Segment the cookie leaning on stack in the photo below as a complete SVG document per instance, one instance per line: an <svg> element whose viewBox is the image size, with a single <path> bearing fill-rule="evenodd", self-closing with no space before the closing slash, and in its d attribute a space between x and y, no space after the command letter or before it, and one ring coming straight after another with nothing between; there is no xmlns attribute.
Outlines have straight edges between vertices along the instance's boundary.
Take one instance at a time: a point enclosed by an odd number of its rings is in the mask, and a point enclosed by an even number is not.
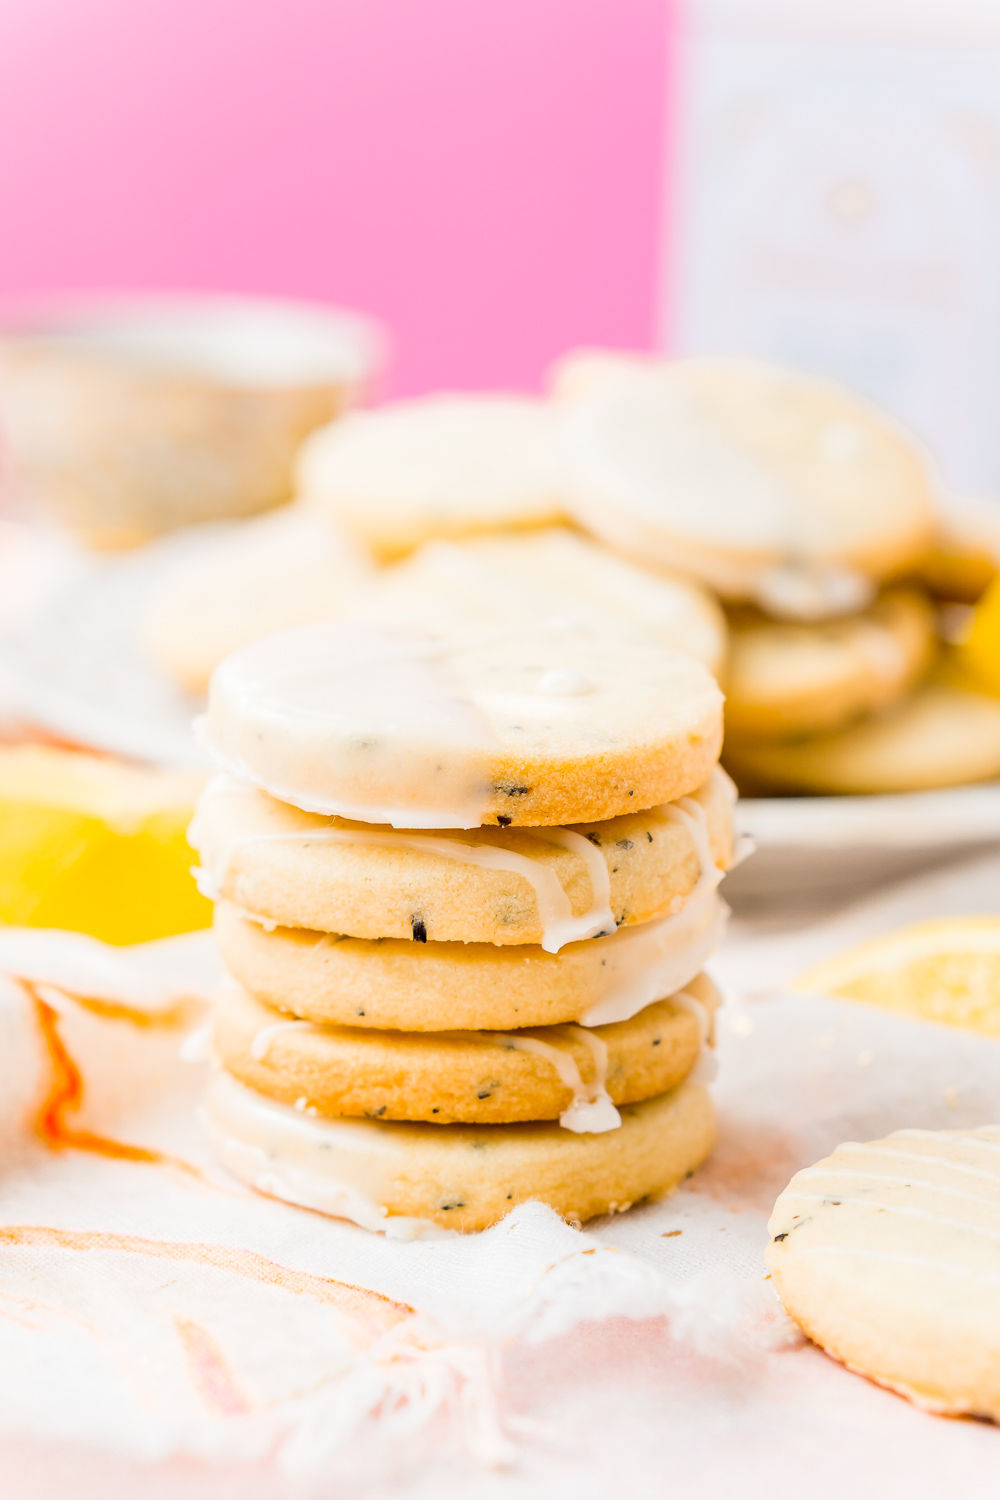
<svg viewBox="0 0 1000 1500"><path fill-rule="evenodd" d="M216 1049L223 1066L210 1085L205 1116L222 1161L239 1176L273 1195L397 1234L483 1228L529 1197L580 1220L669 1190L702 1161L713 1143L712 1109L697 1068L703 1044L711 1040L715 990L699 970L719 940L725 910L716 890L733 852L731 785L718 768L722 697L706 669L683 655L559 620L458 643L439 634L413 638L341 623L288 631L234 654L214 673L205 736L224 772L204 792L191 836L199 851L229 980L215 1012Z"/></svg>

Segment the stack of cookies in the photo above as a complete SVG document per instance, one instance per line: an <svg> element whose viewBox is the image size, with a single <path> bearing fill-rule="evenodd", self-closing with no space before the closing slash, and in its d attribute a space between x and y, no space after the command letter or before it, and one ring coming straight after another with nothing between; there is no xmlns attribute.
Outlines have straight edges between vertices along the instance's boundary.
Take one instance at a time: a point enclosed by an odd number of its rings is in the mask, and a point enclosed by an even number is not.
<svg viewBox="0 0 1000 1500"><path fill-rule="evenodd" d="M572 511L581 526L647 566L681 571L713 587L729 607L730 652L723 679L727 692L725 761L745 793L901 793L1000 775L1000 709L995 700L964 687L941 670L932 603L921 583L941 529L942 509L935 477L918 445L878 410L834 383L744 360L708 359L668 362L592 352L567 358L555 377L555 395L563 410Z"/></svg>
<svg viewBox="0 0 1000 1500"><path fill-rule="evenodd" d="M719 942L725 911L717 887L733 856L733 787L719 767L723 699L709 671L693 658L630 635L556 619L469 638L391 633L360 624L324 624L282 632L233 654L213 673L204 735L222 771L204 791L192 830L228 976L214 1016L215 1047L221 1065L210 1085L204 1116L222 1162L261 1191L398 1235L483 1228L529 1198L580 1221L668 1191L702 1161L713 1143L712 1107L704 1084L717 995L701 967Z"/></svg>

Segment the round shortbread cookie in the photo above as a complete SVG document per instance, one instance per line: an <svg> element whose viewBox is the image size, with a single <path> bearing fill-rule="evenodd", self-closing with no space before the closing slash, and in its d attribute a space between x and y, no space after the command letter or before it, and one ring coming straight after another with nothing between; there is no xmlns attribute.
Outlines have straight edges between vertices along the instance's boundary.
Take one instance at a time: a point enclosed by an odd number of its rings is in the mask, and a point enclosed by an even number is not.
<svg viewBox="0 0 1000 1500"><path fill-rule="evenodd" d="M781 1302L810 1338L842 1363L932 1411L1000 1419L1000 1300L997 1295L1000 1236L1000 1128L962 1131L901 1130L878 1142L841 1144L831 1156L796 1175L778 1199L769 1224L768 1264Z"/></svg>
<svg viewBox="0 0 1000 1500"><path fill-rule="evenodd" d="M408 828L477 828L484 824L535 826L602 820L684 796L705 781L718 758L722 732L722 695L707 669L686 655L563 620L484 633L481 640L388 634L362 625L328 624L281 632L231 655L212 675L204 731L207 744L223 768L285 802L315 812Z"/></svg>
<svg viewBox="0 0 1000 1500"><path fill-rule="evenodd" d="M965 784L1000 776L1000 700L933 681L901 706L830 735L792 742L738 742L726 748L726 762L741 784L755 788L826 794L851 794L908 792Z"/></svg>
<svg viewBox="0 0 1000 1500"><path fill-rule="evenodd" d="M219 1159L234 1175L268 1195L404 1237L445 1229L476 1231L495 1223L520 1202L540 1200L567 1217L581 1221L598 1214L624 1210L640 1199L663 1196L699 1166L714 1145L715 1129L711 1100L705 1087L689 1083L640 1104L623 1106L621 1128L600 1134L575 1134L552 1122L475 1126L318 1119L254 1093L220 1070L209 1085L203 1117Z"/></svg>
<svg viewBox="0 0 1000 1500"><path fill-rule="evenodd" d="M725 722L728 739L776 738L835 730L870 711L888 707L909 692L929 667L935 646L934 614L926 598L910 590L890 590L873 607L861 615L819 623L774 622L750 613L733 619L727 672Z"/></svg>
<svg viewBox="0 0 1000 1500"><path fill-rule="evenodd" d="M560 381L572 511L578 521L607 543L647 564L692 573L731 599L749 599L788 617L818 618L855 611L870 596L871 582L899 572L926 552L935 535L937 497L927 463L912 441L860 398L833 383L743 359L704 359L657 363L590 356L581 378L565 366Z"/></svg>
<svg viewBox="0 0 1000 1500"><path fill-rule="evenodd" d="M694 978L722 940L727 909L717 892L707 888L703 898L688 901L680 911L659 921L622 928L610 936L572 943L552 955L537 945L499 946L492 943L364 939L281 926L270 932L227 901L215 907L215 932L224 967L263 1003L298 1018L349 1026L418 1031L505 1029L574 1022L590 1025L626 1019L654 1001L701 981Z"/></svg>
<svg viewBox="0 0 1000 1500"><path fill-rule="evenodd" d="M234 651L277 630L328 620L339 614L345 598L363 586L375 572L371 562L352 538L324 519L296 506L208 533L196 552L180 556L154 588L142 625L142 644L152 660L191 694L204 694L212 669Z"/></svg>
<svg viewBox="0 0 1000 1500"><path fill-rule="evenodd" d="M385 829L305 813L223 777L213 779L202 793L188 837L202 860L201 889L212 899L225 898L267 922L365 938L400 938L508 945L540 944L551 953L571 943L672 914L697 890L716 884L733 857L733 786L719 770L690 799L596 824L580 824L568 829L481 829L473 836L440 831L428 834Z"/></svg>
<svg viewBox="0 0 1000 1500"><path fill-rule="evenodd" d="M314 1109L322 1116L492 1124L562 1118L565 1127L584 1132L614 1128L617 1118L613 1106L640 1101L674 1088L697 1063L704 1038L711 1030L717 994L707 980L701 987L706 1003L694 996L657 1001L629 1020L589 1030L575 1025L503 1032L475 1031L420 1033L326 1026L284 1018L231 981L223 986L213 1012L214 1047L225 1068L247 1086L287 1104Z"/></svg>
<svg viewBox="0 0 1000 1500"><path fill-rule="evenodd" d="M383 558L397 557L432 538L460 536L482 530L543 525L564 516L562 465L555 424L546 403L528 398L502 395L438 394L352 413L312 435L301 450L298 467L299 497L351 529Z"/></svg>
<svg viewBox="0 0 1000 1500"><path fill-rule="evenodd" d="M457 636L460 631L516 626L557 616L575 619L598 629L610 622L613 627L697 657L718 677L723 664L727 634L725 617L713 597L692 581L649 573L578 534L560 527L536 531L428 543L406 560L378 574L351 602L345 617L383 628L423 629Z"/></svg>

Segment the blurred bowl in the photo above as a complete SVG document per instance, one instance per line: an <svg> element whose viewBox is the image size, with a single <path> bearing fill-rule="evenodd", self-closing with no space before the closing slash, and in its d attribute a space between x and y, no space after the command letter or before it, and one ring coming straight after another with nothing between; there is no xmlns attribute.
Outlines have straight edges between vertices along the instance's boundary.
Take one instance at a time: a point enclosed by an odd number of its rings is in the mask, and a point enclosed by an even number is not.
<svg viewBox="0 0 1000 1500"><path fill-rule="evenodd" d="M290 498L293 458L304 437L352 402L382 366L384 339L374 322L331 308L301 303L208 295L136 295L37 304L0 315L0 421L6 486L16 502L66 526L93 546L128 547L191 522L253 515Z"/></svg>

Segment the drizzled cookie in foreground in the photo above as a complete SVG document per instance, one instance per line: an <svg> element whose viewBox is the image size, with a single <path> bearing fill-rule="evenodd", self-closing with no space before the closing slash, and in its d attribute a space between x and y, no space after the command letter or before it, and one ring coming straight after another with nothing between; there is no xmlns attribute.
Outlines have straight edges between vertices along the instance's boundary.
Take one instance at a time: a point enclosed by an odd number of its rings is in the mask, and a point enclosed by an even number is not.
<svg viewBox="0 0 1000 1500"><path fill-rule="evenodd" d="M811 1339L850 1368L902 1394L925 1409L945 1414L1000 1417L1000 1128L959 1131L899 1130L881 1141L841 1144L831 1156L796 1175L777 1201L769 1226L768 1264L782 1303Z"/></svg>
<svg viewBox="0 0 1000 1500"><path fill-rule="evenodd" d="M203 1116L222 1162L261 1191L398 1235L481 1229L532 1197L579 1221L668 1191L708 1154L714 1131L707 1081L717 994L701 968L719 941L726 912L717 888L733 857L733 787L717 767L722 698L705 667L680 653L559 619L459 641L333 624L286 632L235 654L213 676L204 737L225 771L204 792L190 836L201 857L200 885L216 902L219 943L229 974L215 1016L216 1073Z"/></svg>

